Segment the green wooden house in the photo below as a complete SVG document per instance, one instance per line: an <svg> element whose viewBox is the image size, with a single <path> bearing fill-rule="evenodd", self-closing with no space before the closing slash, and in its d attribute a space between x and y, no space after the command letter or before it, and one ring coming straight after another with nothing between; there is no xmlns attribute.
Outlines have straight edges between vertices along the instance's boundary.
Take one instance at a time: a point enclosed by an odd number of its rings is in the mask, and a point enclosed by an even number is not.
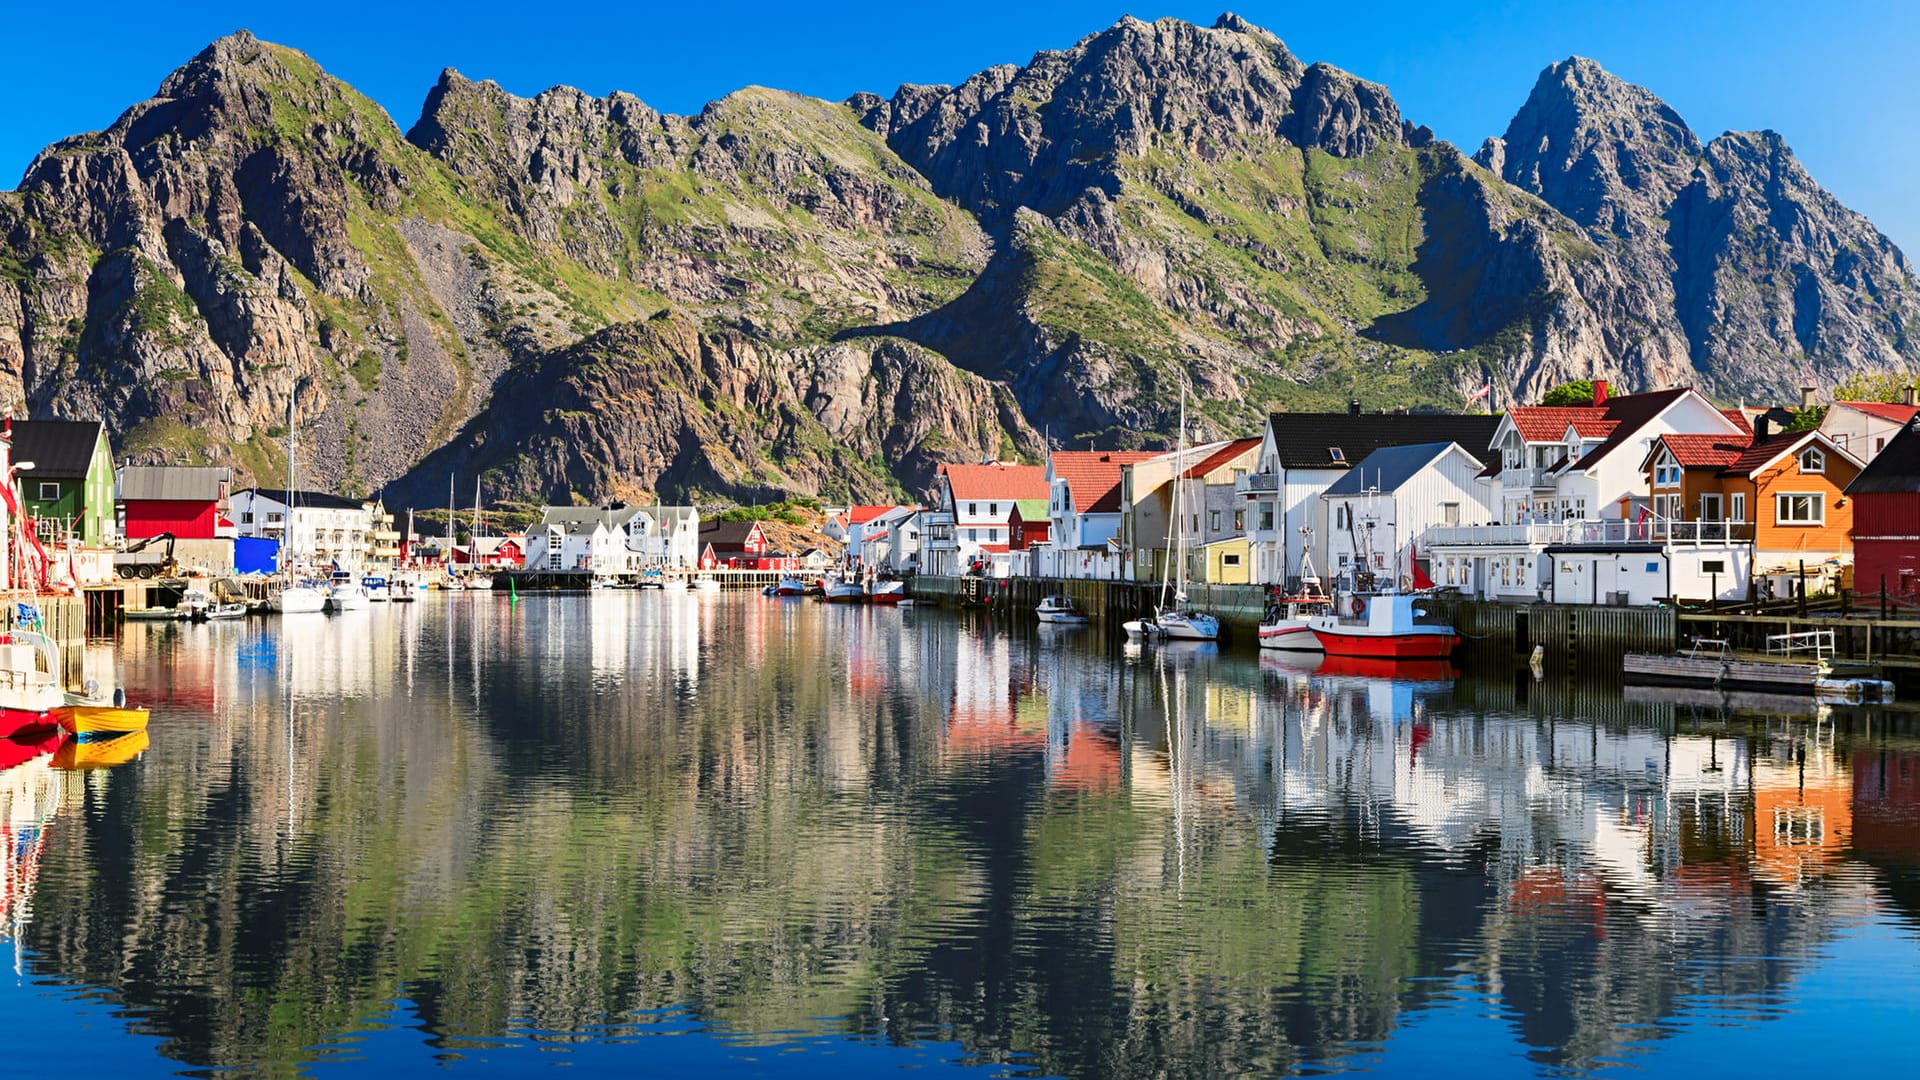
<svg viewBox="0 0 1920 1080"><path fill-rule="evenodd" d="M10 423L11 459L20 470L16 479L24 513L34 519L36 532L43 542L76 538L88 546L106 546L116 522L113 459L104 425L101 421L17 420Z"/></svg>

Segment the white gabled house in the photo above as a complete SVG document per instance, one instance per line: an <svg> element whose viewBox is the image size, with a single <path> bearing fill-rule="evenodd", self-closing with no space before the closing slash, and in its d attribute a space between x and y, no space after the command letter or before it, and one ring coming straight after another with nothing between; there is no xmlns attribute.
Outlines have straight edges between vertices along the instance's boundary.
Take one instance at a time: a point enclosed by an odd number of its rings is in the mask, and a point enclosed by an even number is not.
<svg viewBox="0 0 1920 1080"><path fill-rule="evenodd" d="M941 466L937 484L937 505L923 516L922 569L928 574L960 575L979 570L991 576L1005 576L1010 568L1010 519L1019 500L1048 499L1048 484L1043 466L998 462L982 464L948 464Z"/></svg>
<svg viewBox="0 0 1920 1080"><path fill-rule="evenodd" d="M652 534L643 551L648 564L673 569L692 568L698 560L700 553L700 516L696 507L656 505L645 511L652 521Z"/></svg>
<svg viewBox="0 0 1920 1080"><path fill-rule="evenodd" d="M530 571L590 572L596 574L622 574L635 572L648 563L645 552L631 545L630 527L644 512L636 507L545 507L540 521L527 531L524 567Z"/></svg>
<svg viewBox="0 0 1920 1080"><path fill-rule="evenodd" d="M1489 444L1500 417L1489 415L1406 413L1364 413L1355 401L1341 414L1271 413L1253 469L1237 485L1249 510L1248 535L1253 563L1251 580L1260 584L1281 585L1298 576L1304 538L1303 527L1310 528L1316 547L1313 558L1324 569L1326 564L1327 506L1320 496L1364 458L1382 447L1451 441L1471 451Z"/></svg>
<svg viewBox="0 0 1920 1080"><path fill-rule="evenodd" d="M1484 464L1456 443L1448 442L1384 448L1374 451L1323 493L1330 525L1325 541L1328 563L1318 568L1322 575L1343 576L1362 568L1385 580L1403 582L1411 587L1416 562L1429 574L1430 556L1419 548L1420 538L1432 527L1446 525L1484 525L1492 520L1485 486L1478 480Z"/></svg>

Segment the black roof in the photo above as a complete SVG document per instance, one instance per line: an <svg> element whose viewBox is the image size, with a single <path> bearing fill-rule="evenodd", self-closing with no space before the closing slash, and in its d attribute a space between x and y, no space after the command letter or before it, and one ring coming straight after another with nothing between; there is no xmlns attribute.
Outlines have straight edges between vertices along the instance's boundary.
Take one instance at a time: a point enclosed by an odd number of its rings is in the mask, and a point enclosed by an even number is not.
<svg viewBox="0 0 1920 1080"><path fill-rule="evenodd" d="M14 463L34 462L33 476L49 478L84 478L87 474L104 425L99 421L28 420L13 422L11 426L11 458Z"/></svg>
<svg viewBox="0 0 1920 1080"><path fill-rule="evenodd" d="M283 505L322 509L358 510L367 504L365 500L348 499L328 493L315 491L259 488L250 488L234 494L252 493Z"/></svg>
<svg viewBox="0 0 1920 1080"><path fill-rule="evenodd" d="M717 549L739 549L744 547L759 523L755 521L729 521L716 518L702 520L697 538L702 545L710 544Z"/></svg>
<svg viewBox="0 0 1920 1080"><path fill-rule="evenodd" d="M1268 423L1282 467L1289 468L1350 468L1380 448L1425 443L1458 443L1476 456L1490 445L1500 421L1499 415L1478 415L1403 413L1271 413Z"/></svg>
<svg viewBox="0 0 1920 1080"><path fill-rule="evenodd" d="M1916 419L1896 434L1845 490L1846 495L1920 493L1920 419Z"/></svg>

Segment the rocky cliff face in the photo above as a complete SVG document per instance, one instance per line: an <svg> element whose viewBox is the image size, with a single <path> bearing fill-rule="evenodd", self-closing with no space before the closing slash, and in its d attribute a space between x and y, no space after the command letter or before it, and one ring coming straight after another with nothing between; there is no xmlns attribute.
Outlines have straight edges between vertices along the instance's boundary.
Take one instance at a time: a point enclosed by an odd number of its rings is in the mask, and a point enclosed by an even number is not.
<svg viewBox="0 0 1920 1080"><path fill-rule="evenodd" d="M1625 82L1577 56L1547 68L1501 140L1489 140L1476 158L1516 186L1533 193L1578 223L1619 269L1620 297L1655 335L1641 347L1657 353L1672 382L1690 382L1729 396L1789 392L1794 386L1827 384L1856 373L1911 367L1920 356L1910 330L1920 312L1920 289L1904 256L1864 218L1841 205L1809 177L1776 133L1727 133L1703 145L1678 114L1648 90Z"/></svg>
<svg viewBox="0 0 1920 1080"><path fill-rule="evenodd" d="M1228 15L1211 26L1127 19L1068 48L943 87L910 86L837 104L751 87L688 117L664 116L624 93L600 100L563 87L527 100L447 71L404 137L383 112L298 53L239 34L214 44L108 129L51 146L0 204L0 397L35 415L105 416L125 450L146 460L231 460L276 483L289 415L316 482L434 502L449 471L487 473L489 491L561 501L668 492L747 496L787 489L864 497L927 485L936 459L1037 453L1036 429L1130 446L1164 442L1184 380L1198 390L1203 433L1247 432L1269 407L1450 404L1490 377L1500 405L1582 376L1635 386L1687 383L1748 397L1915 361L1920 289L1900 252L1811 180L1776 135L1727 134L1704 144L1655 96L1577 58L1548 68L1505 134L1470 159L1406 120L1384 87L1294 56L1273 34Z"/></svg>

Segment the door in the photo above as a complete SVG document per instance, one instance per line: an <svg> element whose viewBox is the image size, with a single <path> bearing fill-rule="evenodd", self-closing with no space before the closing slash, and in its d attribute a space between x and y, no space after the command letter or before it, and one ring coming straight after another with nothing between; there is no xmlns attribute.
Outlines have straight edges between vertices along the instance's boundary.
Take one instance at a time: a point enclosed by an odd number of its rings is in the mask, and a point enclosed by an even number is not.
<svg viewBox="0 0 1920 1080"><path fill-rule="evenodd" d="M1700 497L1700 511L1699 518L1703 521L1722 521L1722 496L1718 493L1703 493Z"/></svg>

